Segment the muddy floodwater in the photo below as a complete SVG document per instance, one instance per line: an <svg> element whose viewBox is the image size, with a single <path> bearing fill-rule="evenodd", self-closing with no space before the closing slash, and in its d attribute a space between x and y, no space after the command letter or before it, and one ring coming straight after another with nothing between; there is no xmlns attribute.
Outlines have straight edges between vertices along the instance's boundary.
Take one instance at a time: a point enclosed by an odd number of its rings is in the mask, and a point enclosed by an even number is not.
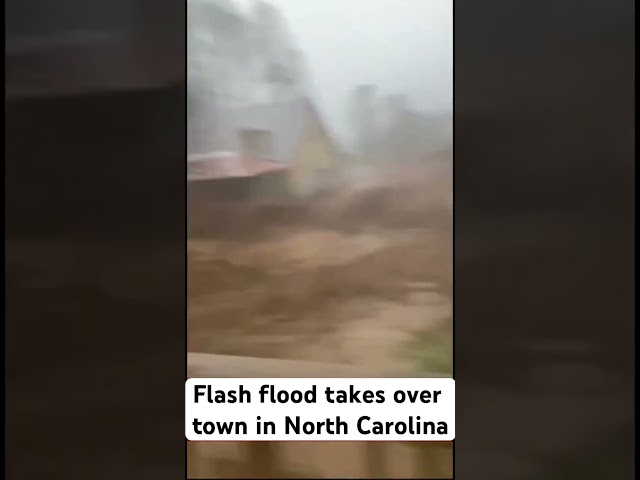
<svg viewBox="0 0 640 480"><path fill-rule="evenodd" d="M190 351L237 355L320 361L385 368L399 366L406 362L405 347L415 335L451 321L452 239L448 184L440 179L439 183L381 188L358 189L319 200L301 212L300 207L279 206L277 218L275 208L246 205L214 211L198 210L199 222L214 225L207 231L202 229L188 240L188 335Z"/></svg>
<svg viewBox="0 0 640 480"><path fill-rule="evenodd" d="M441 365L443 356L450 363L452 352L451 330L452 234L450 181L445 177L412 175L413 184L365 187L338 193L306 205L255 205L215 206L192 205L188 249L188 349L193 352L337 363L384 370L424 370L425 365ZM277 476L293 478L367 477L365 444L361 442L288 442L277 449L286 471ZM214 462L218 477L242 477L244 452L239 442L218 442L202 455ZM386 444L389 478L415 478L415 445L396 442ZM443 449L434 460L445 476L451 475L451 449ZM423 344L416 342L430 332L445 340ZM433 357L439 362L423 362Z"/></svg>

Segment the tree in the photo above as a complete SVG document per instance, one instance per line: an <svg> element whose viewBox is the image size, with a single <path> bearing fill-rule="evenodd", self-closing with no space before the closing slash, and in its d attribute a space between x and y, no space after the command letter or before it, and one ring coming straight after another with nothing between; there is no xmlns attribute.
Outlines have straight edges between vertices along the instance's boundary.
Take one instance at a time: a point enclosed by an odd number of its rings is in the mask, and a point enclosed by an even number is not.
<svg viewBox="0 0 640 480"><path fill-rule="evenodd" d="M253 29L252 40L254 48L257 79L266 85L271 100L277 100L300 95L306 93L304 57L300 51L295 48L294 43L285 21L278 9L272 5L265 2L257 2L253 12Z"/></svg>
<svg viewBox="0 0 640 480"><path fill-rule="evenodd" d="M309 95L311 90L310 79L310 75L305 57L302 51L297 48L291 48L290 52L292 76L295 80L295 87L299 95Z"/></svg>
<svg viewBox="0 0 640 480"><path fill-rule="evenodd" d="M349 109L349 118L354 138L355 149L359 155L366 157L372 153L375 133L374 123L375 113L374 103L375 99L375 88L371 85L358 85L353 90L351 94Z"/></svg>
<svg viewBox="0 0 640 480"><path fill-rule="evenodd" d="M249 14L245 15L238 11L230 0L189 0L188 48L189 60L189 76L198 78L204 89L213 86L219 102L223 104L250 103L262 100L277 100L306 94L306 69L303 55L295 47L285 21L279 10L266 2L257 2Z"/></svg>

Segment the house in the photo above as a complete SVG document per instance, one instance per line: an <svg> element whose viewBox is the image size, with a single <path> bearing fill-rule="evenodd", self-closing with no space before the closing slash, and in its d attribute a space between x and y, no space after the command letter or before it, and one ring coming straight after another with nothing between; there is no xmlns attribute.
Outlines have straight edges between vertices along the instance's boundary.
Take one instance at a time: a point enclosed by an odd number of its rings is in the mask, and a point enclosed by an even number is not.
<svg viewBox="0 0 640 480"><path fill-rule="evenodd" d="M188 156L188 168L187 173L189 200L195 204L200 204L213 201L218 203L228 201L236 202L267 197L274 198L282 198L286 196L285 179L287 166L281 163L268 160L242 157L235 152L214 152L210 154L194 154ZM271 192L265 192L265 186L272 184Z"/></svg>
<svg viewBox="0 0 640 480"><path fill-rule="evenodd" d="M188 160L188 181L199 190L205 189L203 181L212 188L225 179L248 178L245 184L249 185L247 196L256 199L289 197L306 198L333 187L340 177L341 157L340 150L331 137L313 104L307 97L287 101L219 111L216 116L216 129L210 133L217 151L207 154L189 155Z"/></svg>

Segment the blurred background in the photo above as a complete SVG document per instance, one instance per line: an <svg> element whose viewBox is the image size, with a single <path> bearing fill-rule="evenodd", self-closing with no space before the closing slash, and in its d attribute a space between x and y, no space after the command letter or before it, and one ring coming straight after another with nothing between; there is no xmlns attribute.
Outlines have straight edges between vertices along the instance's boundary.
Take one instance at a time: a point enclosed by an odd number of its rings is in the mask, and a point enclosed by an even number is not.
<svg viewBox="0 0 640 480"><path fill-rule="evenodd" d="M10 0L5 3L6 25L5 34L6 74L5 87L6 95L11 99L38 96L64 95L132 89L151 88L178 82L184 77L184 55L185 41L183 33L174 28L176 18L184 17L184 5L181 1L165 0L152 1L146 0L61 0L54 2L43 0Z"/></svg>
<svg viewBox="0 0 640 480"><path fill-rule="evenodd" d="M453 2L446 0L337 0L309 1L189 0L187 29L188 221L188 351L193 352L340 364L373 369L381 375L392 371L452 374L452 168ZM280 461L272 476L335 477L370 475L361 444L327 443L291 443L277 452ZM387 475L401 477L451 475L451 450L445 448L430 461L430 474L415 464L415 446L389 444ZM189 474L195 477L252 475L241 462L240 445L215 443L199 454L206 464L199 471L193 461Z"/></svg>
<svg viewBox="0 0 640 480"><path fill-rule="evenodd" d="M7 356L8 478L86 475L114 477L128 471L132 476L177 477L184 476L183 397L176 379L184 378L184 269L185 203L184 161L186 145L185 88L185 2L170 0L86 0L20 0L5 3L5 200ZM147 369L163 372L148 383L146 390L163 401L144 409L154 420L151 434L121 435L132 427L127 415L134 415L136 402L149 403L138 376ZM88 439L86 427L89 418L100 436Z"/></svg>

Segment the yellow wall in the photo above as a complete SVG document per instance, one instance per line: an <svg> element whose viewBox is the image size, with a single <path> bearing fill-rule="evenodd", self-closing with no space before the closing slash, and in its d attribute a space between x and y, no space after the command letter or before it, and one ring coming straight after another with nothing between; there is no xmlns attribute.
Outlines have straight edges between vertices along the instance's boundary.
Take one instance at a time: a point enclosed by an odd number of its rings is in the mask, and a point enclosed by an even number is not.
<svg viewBox="0 0 640 480"><path fill-rule="evenodd" d="M339 167L339 160L331 142L327 137L315 117L311 115L302 138L295 160L290 171L291 188L296 196L306 196L314 193L319 187L324 175L326 176Z"/></svg>

